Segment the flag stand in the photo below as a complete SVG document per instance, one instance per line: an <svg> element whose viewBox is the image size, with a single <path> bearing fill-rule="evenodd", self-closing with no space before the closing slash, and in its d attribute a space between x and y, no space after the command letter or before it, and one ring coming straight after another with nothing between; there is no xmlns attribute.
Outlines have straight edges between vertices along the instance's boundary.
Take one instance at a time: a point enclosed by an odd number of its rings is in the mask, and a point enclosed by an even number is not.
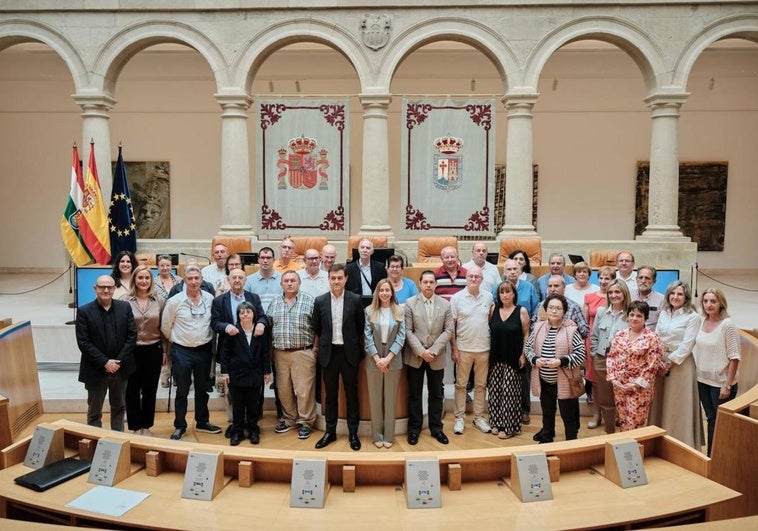
<svg viewBox="0 0 758 531"><path fill-rule="evenodd" d="M73 288L74 300L67 305L74 310L74 319L70 321L67 321L63 324L68 325L76 325L78 303L77 305L78 297L78 284L76 281L77 276L75 271L79 268L70 261L69 270L69 293L73 292L72 291L72 284ZM73 274L73 280L71 279Z"/></svg>

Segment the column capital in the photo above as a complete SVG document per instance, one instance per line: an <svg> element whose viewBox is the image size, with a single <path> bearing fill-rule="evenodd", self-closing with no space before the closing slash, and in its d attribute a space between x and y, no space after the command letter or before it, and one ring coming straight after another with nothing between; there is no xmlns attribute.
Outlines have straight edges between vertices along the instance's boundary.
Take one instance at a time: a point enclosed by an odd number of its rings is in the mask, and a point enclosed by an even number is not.
<svg viewBox="0 0 758 531"><path fill-rule="evenodd" d="M680 108L687 100L690 93L685 92L664 91L660 92L649 94L643 101L651 110L653 118L664 116L673 116L678 117Z"/></svg>
<svg viewBox="0 0 758 531"><path fill-rule="evenodd" d="M82 92L71 95L74 102L84 110L82 116L98 116L108 118L108 114L118 101L108 94L100 92Z"/></svg>
<svg viewBox="0 0 758 531"><path fill-rule="evenodd" d="M358 95L360 103L364 106L364 109L373 108L382 108L386 109L392 101L392 94L381 94L363 93Z"/></svg>
<svg viewBox="0 0 758 531"><path fill-rule="evenodd" d="M223 111L222 117L231 116L242 117L247 118L247 110L254 100L247 92L236 90L223 90L213 95Z"/></svg>
<svg viewBox="0 0 758 531"><path fill-rule="evenodd" d="M531 111L540 94L535 92L513 91L504 95L501 99L508 113L508 117L517 116L531 116Z"/></svg>

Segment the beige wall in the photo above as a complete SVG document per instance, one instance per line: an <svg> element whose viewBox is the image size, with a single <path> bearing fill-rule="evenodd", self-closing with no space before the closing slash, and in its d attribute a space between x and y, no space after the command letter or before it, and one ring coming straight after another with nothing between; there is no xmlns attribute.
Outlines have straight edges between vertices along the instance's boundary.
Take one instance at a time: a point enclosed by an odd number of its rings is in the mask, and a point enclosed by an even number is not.
<svg viewBox="0 0 758 531"><path fill-rule="evenodd" d="M546 64L539 86L541 95L534 109L534 159L540 168L538 231L544 240L632 239L633 235L635 166L638 160L650 160L650 114L642 102L646 90L636 65L619 49L579 44L561 49ZM69 186L70 143L81 143L81 111L70 98L74 86L63 62L50 50L42 46L26 47L21 52L15 47L0 53L0 243L0 268L33 267L62 267L67 262L57 226ZM208 66L197 53L159 48L139 53L125 68L117 84L117 103L110 118L113 157L120 141L124 143L126 160L169 160L171 164L171 205L172 238L208 239L220 226L220 112L213 96L215 88ZM680 133L680 161L727 160L730 164L724 253L698 253L701 267L753 267L758 258L753 236L758 225L753 206L758 188L755 170L758 165L758 48L738 40L739 46L711 49L696 63L687 89L693 94L682 110ZM391 85L394 94L470 94L472 78L478 94L502 94L503 84L489 61L473 50L435 46L415 52L401 65ZM276 93L293 93L298 79L303 94L355 94L361 90L350 64L336 52L298 48L278 52L267 61L254 84L254 92L268 95L270 79ZM356 233L360 225L362 124L360 103L353 97L351 105L351 230ZM390 108L390 197L400 197L400 96L396 96ZM497 162L505 162L506 116L501 110L497 117ZM402 234L401 207L395 200L390 212L395 234ZM255 116L251 113L250 130L251 175L255 175ZM79 153L87 158L88 146Z"/></svg>

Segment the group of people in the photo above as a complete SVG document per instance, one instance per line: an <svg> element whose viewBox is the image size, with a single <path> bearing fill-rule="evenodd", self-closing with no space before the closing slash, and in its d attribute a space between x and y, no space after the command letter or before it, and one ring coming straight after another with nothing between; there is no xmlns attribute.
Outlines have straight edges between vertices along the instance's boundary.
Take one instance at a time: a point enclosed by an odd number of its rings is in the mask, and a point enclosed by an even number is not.
<svg viewBox="0 0 758 531"><path fill-rule="evenodd" d="M514 251L503 265L503 277L487 259L486 243L474 243L471 260L463 265L454 246L442 249L440 267L422 272L418 284L403 276L404 258L393 255L385 265L371 259L374 247L369 239L360 241L357 260L346 265L337 263L335 246L306 250L303 267L293 259L294 243L285 237L277 260L270 246L258 250L259 270L247 277L240 258L221 244L213 246L213 262L203 269L189 260L182 280L172 274L170 256L159 256L157 277L127 252L115 256L112 275L97 278L94 301L78 310L76 336L82 355L79 378L88 390L88 423L100 427L105 393L109 393L112 429L123 430L125 412L130 431L150 436L161 369L169 366L176 390L173 440L185 436L188 393L194 381L195 430L221 434L222 429L210 423L208 408L209 383L218 364L217 380L226 398L229 423L226 434L232 444L259 443L264 385L274 381L278 421L274 431L280 435L294 429L300 439L310 438L316 418L316 404L320 401L327 425L315 448L324 448L336 440L340 379L344 390L349 446L360 450L358 372L364 358L373 445L388 449L394 444L398 391L404 366L408 385L408 444L417 445L422 430L424 382L426 378L428 426L432 438L443 444L450 442L443 430L444 370L450 358L455 372L454 434L465 432L467 401L472 400L474 428L507 440L531 422L531 393L540 398L542 426L533 439L541 443L554 441L556 411L560 412L567 439L576 439L580 428L579 397L585 393L595 412L587 428L604 425L607 433L656 423L680 440L700 450L702 443L701 403L707 417L709 454L717 406L736 395L739 357L739 333L728 316L726 300L720 290L706 289L701 298L702 316L695 311L687 283L674 281L664 295L653 291L657 271L649 265L636 268L632 254L623 250L617 257L618 270L605 266L598 271L598 285L589 284L591 270L584 262L574 265L574 278L566 273L563 255L550 255L548 273L536 279L524 251Z"/></svg>

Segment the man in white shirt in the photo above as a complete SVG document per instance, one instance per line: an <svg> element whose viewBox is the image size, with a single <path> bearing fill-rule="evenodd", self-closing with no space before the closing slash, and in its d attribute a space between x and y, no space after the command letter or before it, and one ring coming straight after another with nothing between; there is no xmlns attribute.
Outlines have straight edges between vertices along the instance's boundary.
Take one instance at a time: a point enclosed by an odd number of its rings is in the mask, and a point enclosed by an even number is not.
<svg viewBox="0 0 758 531"><path fill-rule="evenodd" d="M497 267L493 264L486 261L488 250L486 244L482 242L477 242L473 244L472 253L472 259L461 266L468 271L472 266L476 265L482 270L483 278L480 289L491 293L500 282L500 275Z"/></svg>
<svg viewBox="0 0 758 531"><path fill-rule="evenodd" d="M213 356L212 349L214 332L211 327L212 306L214 297L200 288L202 278L200 269L194 266L189 266L185 270L186 291L179 293L167 301L162 316L161 331L171 342L172 367L173 377L177 387L175 403L175 430L171 436L173 440L182 440L187 428L186 416L189 388L194 378L196 430L211 433L221 433L222 429L209 422L208 399L208 383Z"/></svg>
<svg viewBox="0 0 758 531"><path fill-rule="evenodd" d="M228 255L228 248L223 244L217 244L212 248L212 253L214 262L203 268L201 272L203 280L213 285L215 292L218 293L224 286L226 278L226 262Z"/></svg>
<svg viewBox="0 0 758 531"><path fill-rule="evenodd" d="M299 291L307 293L314 298L329 291L329 286L328 273L320 268L321 258L317 249L307 249L304 254L305 267L297 272L301 280Z"/></svg>
<svg viewBox="0 0 758 531"><path fill-rule="evenodd" d="M623 280L626 284L631 295L637 291L637 277L638 273L634 271L635 261L633 254L628 251L622 251L617 254L617 271L616 278Z"/></svg>
<svg viewBox="0 0 758 531"><path fill-rule="evenodd" d="M492 431L485 417L485 394L489 363L490 338L489 323L489 314L494 305L491 293L480 289L482 278L482 270L475 265L466 272L466 287L454 295L450 301L455 333L451 339L452 360L456 363L455 404L455 415L456 419L453 430L455 434L462 434L464 429L466 402L466 388L472 367L474 371L474 395L473 404L474 416L473 425L486 434Z"/></svg>

